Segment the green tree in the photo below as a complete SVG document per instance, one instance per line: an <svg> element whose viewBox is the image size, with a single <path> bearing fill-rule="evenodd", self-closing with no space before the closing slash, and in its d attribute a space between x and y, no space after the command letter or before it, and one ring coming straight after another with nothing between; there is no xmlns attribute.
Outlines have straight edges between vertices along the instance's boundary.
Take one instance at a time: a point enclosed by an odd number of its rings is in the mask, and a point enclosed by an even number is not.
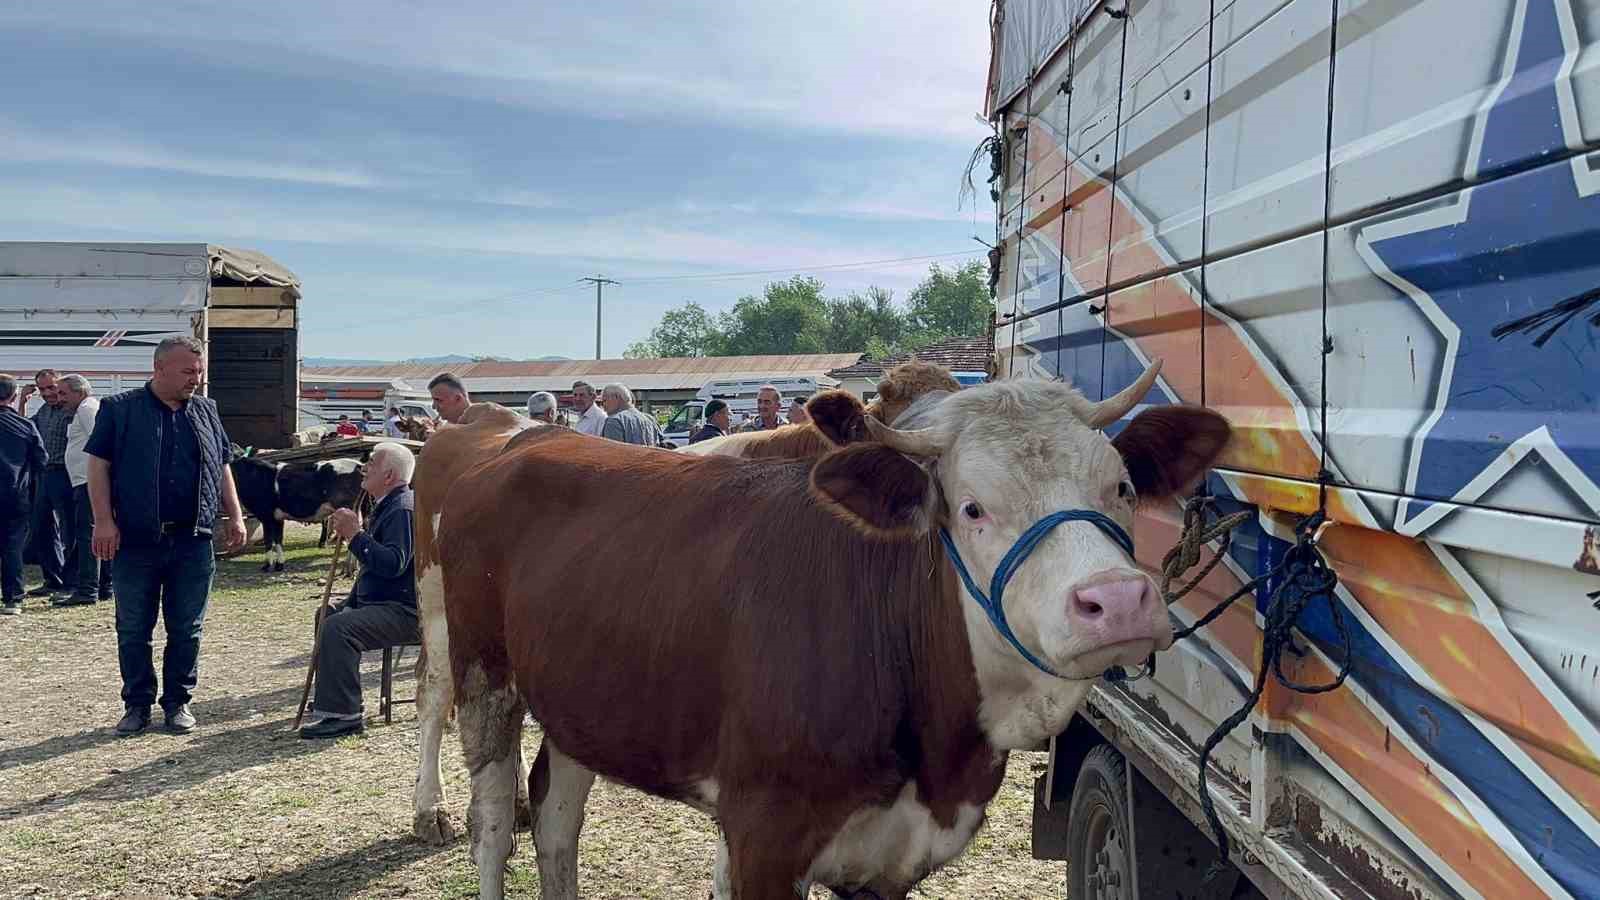
<svg viewBox="0 0 1600 900"><path fill-rule="evenodd" d="M912 290L908 298L907 320L910 333L909 344L921 346L949 337L982 335L987 332L992 306L988 291L985 262L974 260L949 271L937 264L931 265L929 276Z"/></svg>
<svg viewBox="0 0 1600 900"><path fill-rule="evenodd" d="M746 296L737 301L733 308L718 316L718 327L723 337L720 355L810 354L827 352L828 309L822 294L823 284L820 280L797 276L787 281L768 283L760 297Z"/></svg>
<svg viewBox="0 0 1600 900"><path fill-rule="evenodd" d="M976 260L949 270L934 264L927 277L913 289L903 310L888 290L877 286L833 300L823 296L824 284L816 278L802 277L767 284L760 295L747 295L714 318L692 300L665 313L647 339L631 345L624 355L632 358L865 352L874 359L905 352L948 337L983 335L988 329L991 308L984 261Z"/></svg>
<svg viewBox="0 0 1600 900"><path fill-rule="evenodd" d="M875 345L894 347L900 342L906 329L905 317L894 304L892 292L873 285L863 294L852 294L846 297L828 301L828 327L826 344L829 352L867 352Z"/></svg>
<svg viewBox="0 0 1600 900"><path fill-rule="evenodd" d="M721 336L712 317L697 302L689 301L679 307L667 311L646 340L631 344L624 353L625 358L680 357L694 357L714 355Z"/></svg>

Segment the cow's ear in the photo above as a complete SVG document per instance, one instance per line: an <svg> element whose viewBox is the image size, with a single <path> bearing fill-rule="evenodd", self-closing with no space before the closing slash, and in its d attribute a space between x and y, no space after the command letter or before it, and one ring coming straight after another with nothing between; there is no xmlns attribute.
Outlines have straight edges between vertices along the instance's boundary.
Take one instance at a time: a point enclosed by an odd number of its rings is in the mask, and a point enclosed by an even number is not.
<svg viewBox="0 0 1600 900"><path fill-rule="evenodd" d="M1214 411L1191 405L1151 407L1132 419L1111 442L1121 455L1140 498L1144 500L1161 499L1187 492L1202 478L1227 445L1232 431L1226 419Z"/></svg>
<svg viewBox="0 0 1600 900"><path fill-rule="evenodd" d="M879 443L861 443L837 450L823 457L811 470L811 489L822 502L866 533L916 535L927 533L933 521L937 498L932 478L925 468L898 451Z"/></svg>
<svg viewBox="0 0 1600 900"><path fill-rule="evenodd" d="M836 446L843 446L867 440L864 422L866 410L860 399L850 392L842 390L831 390L819 393L807 402L806 409L816 427Z"/></svg>

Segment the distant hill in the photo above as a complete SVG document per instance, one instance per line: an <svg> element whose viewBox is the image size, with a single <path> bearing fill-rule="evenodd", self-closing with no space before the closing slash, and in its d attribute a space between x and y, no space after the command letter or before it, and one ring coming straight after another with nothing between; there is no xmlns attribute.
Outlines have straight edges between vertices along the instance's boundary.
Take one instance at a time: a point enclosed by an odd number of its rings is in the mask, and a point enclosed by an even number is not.
<svg viewBox="0 0 1600 900"><path fill-rule="evenodd" d="M396 364L415 364L445 366L461 364L484 360L503 360L501 357L488 356L476 357L457 354L414 358L402 360L365 359L324 357L305 357L302 361L303 365L310 367L356 366L374 366ZM569 358L561 356L540 356L531 361L568 361Z"/></svg>

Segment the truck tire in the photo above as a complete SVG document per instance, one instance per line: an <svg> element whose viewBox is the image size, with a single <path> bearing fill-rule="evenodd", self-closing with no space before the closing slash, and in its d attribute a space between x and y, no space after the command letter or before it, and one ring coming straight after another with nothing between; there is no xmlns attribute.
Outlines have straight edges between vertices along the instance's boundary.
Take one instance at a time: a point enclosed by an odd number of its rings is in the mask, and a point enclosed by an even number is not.
<svg viewBox="0 0 1600 900"><path fill-rule="evenodd" d="M1088 751L1078 775L1071 798L1067 837L1068 863L1065 895L1072 900L1135 900L1128 792L1125 760L1114 747L1102 745Z"/></svg>

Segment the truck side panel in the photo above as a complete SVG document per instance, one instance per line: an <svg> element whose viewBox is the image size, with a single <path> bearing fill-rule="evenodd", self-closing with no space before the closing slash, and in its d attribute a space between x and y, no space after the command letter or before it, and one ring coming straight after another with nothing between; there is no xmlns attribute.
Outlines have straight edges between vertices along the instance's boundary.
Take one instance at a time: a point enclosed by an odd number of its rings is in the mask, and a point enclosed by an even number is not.
<svg viewBox="0 0 1600 900"><path fill-rule="evenodd" d="M1284 558L1297 520L1324 507L1332 522L1319 546L1335 571L1353 675L1340 690L1305 695L1270 681L1261 703L1212 756L1214 795L1252 875L1296 896L1350 896L1345 881L1376 897L1600 897L1600 377L1600 30L1600 4L1589 0L1493 0L1466 6L1447 0L1238 0L1211 5L1132 0L1097 10L1007 110L1013 152L1005 178L997 347L1012 374L1061 374L1095 397L1124 388L1155 357L1165 366L1147 404L1187 402L1218 408L1237 432L1209 487L1223 509L1249 512L1220 566L1172 611L1185 624ZM1192 822L1198 746L1243 701L1261 663L1261 626L1275 583L1161 657L1151 679L1095 689L1075 736L1110 740L1152 780L1191 793L1175 804ZM1304 683L1329 680L1345 656L1346 639L1320 601L1298 620L1302 646L1285 671ZM1177 506L1143 510L1134 529L1140 563L1155 570L1182 530ZM1052 808L1070 794L1074 772L1052 770ZM1058 196L1047 173L1024 173L1023 161L1065 166ZM1056 757L1069 767L1081 746Z"/></svg>

